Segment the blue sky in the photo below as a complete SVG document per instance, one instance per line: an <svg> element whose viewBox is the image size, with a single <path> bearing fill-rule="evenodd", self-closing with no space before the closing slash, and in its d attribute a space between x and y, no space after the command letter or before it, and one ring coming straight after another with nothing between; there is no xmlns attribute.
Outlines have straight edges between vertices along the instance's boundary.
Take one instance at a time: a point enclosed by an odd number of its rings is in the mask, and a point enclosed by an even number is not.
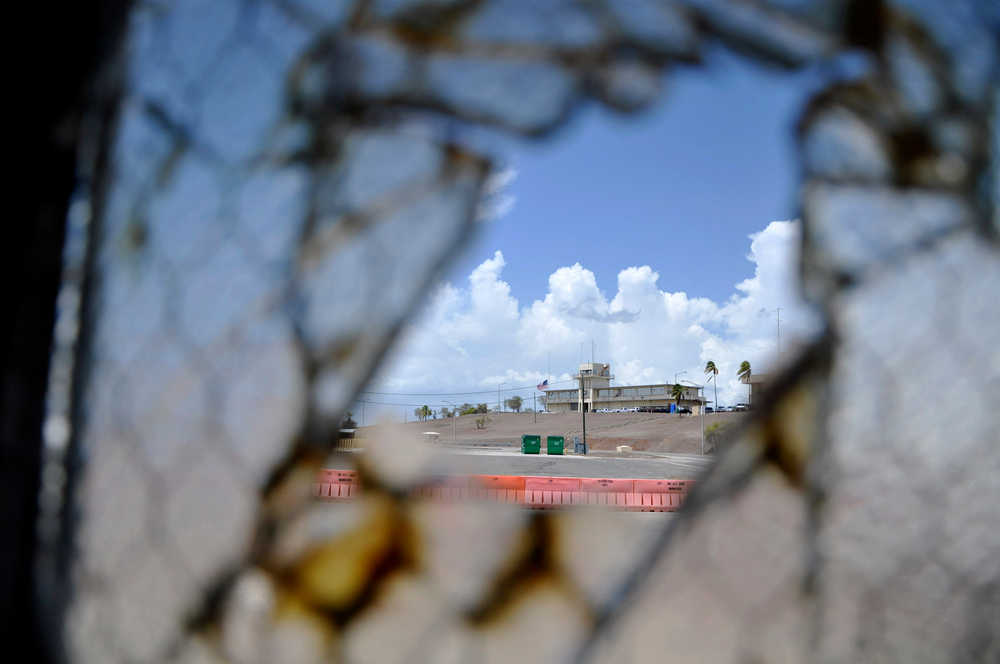
<svg viewBox="0 0 1000 664"><path fill-rule="evenodd" d="M519 175L507 191L517 199L509 215L488 224L463 258L450 270L449 280L463 280L475 266L499 248L508 260L504 275L516 296L531 299L544 295L547 274L556 267L580 261L595 273L599 287L613 289L617 271L628 265L649 265L667 278L670 288L719 300L730 296L734 284L748 274L746 235L761 230L769 221L794 217L794 190L796 183L791 124L808 91L809 74L795 74L758 67L720 49L712 52L708 68L677 68L666 77L664 100L643 114L623 116L593 102L576 115L573 122L552 139L540 142L510 142L505 157Z"/></svg>
<svg viewBox="0 0 1000 664"><path fill-rule="evenodd" d="M815 331L816 320L798 299L794 270L800 233L793 209L798 168L794 160L793 122L820 77L816 70L794 74L753 66L722 50L710 52L706 69L676 69L666 78L664 100L640 115L622 116L592 103L577 113L570 125L551 139L535 142L487 137L486 142L518 176L505 190L516 202L505 216L482 224L480 233L448 272L420 318L411 324L375 379L365 400L395 404L386 410L399 416L412 402L440 406L446 392L470 391L448 397L456 401L494 401L472 391L520 386L519 395L530 400L534 384L549 375L559 388L581 359L589 360L592 340L598 361L611 361L617 385L670 381L679 371L688 381L704 382L703 363L710 358L720 366L719 397L723 405L741 399L746 392L734 376L740 361L749 359L758 372L774 366L777 343L775 310L780 306L785 349ZM369 402L368 418L380 408Z"/></svg>

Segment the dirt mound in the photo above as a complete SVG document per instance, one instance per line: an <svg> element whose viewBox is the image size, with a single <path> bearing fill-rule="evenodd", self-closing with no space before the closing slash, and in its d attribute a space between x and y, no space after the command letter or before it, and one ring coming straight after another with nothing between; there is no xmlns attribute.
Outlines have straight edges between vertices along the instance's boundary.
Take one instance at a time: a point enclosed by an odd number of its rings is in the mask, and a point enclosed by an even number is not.
<svg viewBox="0 0 1000 664"><path fill-rule="evenodd" d="M631 446L634 451L659 451L650 449L652 445L648 439L643 439L624 437L594 437L588 436L588 444L591 449L598 450L614 450L620 445L626 445Z"/></svg>

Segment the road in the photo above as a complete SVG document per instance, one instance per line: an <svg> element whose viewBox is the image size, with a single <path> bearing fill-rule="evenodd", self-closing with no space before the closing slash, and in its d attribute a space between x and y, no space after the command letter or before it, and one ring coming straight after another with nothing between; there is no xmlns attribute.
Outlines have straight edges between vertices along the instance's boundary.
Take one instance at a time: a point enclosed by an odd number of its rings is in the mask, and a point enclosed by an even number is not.
<svg viewBox="0 0 1000 664"><path fill-rule="evenodd" d="M624 458L620 457L524 455L517 452L484 452L462 453L452 452L443 454L440 461L448 473L577 477L654 479L664 478L677 479L688 479L697 477L706 469L712 458L698 455L677 454L646 458Z"/></svg>
<svg viewBox="0 0 1000 664"><path fill-rule="evenodd" d="M500 448L483 448L485 449L443 450L434 460L435 472L443 474L478 474L605 478L664 479L692 479L698 477L708 466L715 457L686 454L663 454L653 457L569 456L524 455L517 451ZM337 454L331 461L330 467L347 468L353 467L352 453Z"/></svg>

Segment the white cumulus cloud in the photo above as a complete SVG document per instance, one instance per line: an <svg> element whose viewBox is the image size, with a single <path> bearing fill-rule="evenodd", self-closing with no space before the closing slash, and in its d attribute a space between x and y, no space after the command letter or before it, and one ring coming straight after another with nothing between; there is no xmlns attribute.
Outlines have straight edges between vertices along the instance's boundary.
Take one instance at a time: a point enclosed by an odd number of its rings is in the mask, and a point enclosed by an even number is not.
<svg viewBox="0 0 1000 664"><path fill-rule="evenodd" d="M617 289L609 301L592 272L579 263L555 269L548 278L548 291L542 299L523 305L512 294L509 284L503 280L504 257L500 250L473 270L465 284L444 283L437 288L425 312L410 325L370 389L400 396L382 395L379 400L434 402L434 397L403 396L421 393L495 389L503 381L505 389L533 385L549 376L555 388L568 379L580 361L589 361L593 350L595 360L611 362L616 384L672 382L675 378L704 383L703 365L712 359L719 368L719 401L728 405L745 397L746 389L735 377L741 361L749 360L759 374L775 365L777 310L780 306L783 356L818 330L818 319L800 299L796 285L796 260L801 233L798 221L776 221L749 237L748 267L754 274L735 285L733 293L724 303L669 290L650 266L627 266L618 273ZM478 400L495 403L496 395ZM474 395L459 400L474 401ZM520 392L530 398L531 390Z"/></svg>

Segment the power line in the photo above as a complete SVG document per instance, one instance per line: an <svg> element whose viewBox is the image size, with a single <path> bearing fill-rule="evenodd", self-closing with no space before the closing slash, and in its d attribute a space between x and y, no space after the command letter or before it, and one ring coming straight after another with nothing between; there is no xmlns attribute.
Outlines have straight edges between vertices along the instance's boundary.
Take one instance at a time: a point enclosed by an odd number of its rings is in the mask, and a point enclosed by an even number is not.
<svg viewBox="0 0 1000 664"><path fill-rule="evenodd" d="M389 402L366 400L358 400L354 403L358 403L370 405L378 405L404 407L420 407L426 405L439 405L431 399L424 403L407 403Z"/></svg>
<svg viewBox="0 0 1000 664"><path fill-rule="evenodd" d="M454 392L447 393L439 392L409 393L403 393L372 391L365 390L360 392L360 394L384 396L410 396L414 397L455 396L459 396L479 394L492 394L494 390L490 390ZM538 385L529 385L525 386L504 389L505 392L519 391L536 389ZM552 381L550 385L571 383L575 382L574 380Z"/></svg>
<svg viewBox="0 0 1000 664"><path fill-rule="evenodd" d="M379 405L401 407L412 407L417 408L425 405L429 406L447 405L435 400L429 399L421 403L409 403L391 402L377 401L360 399L353 402L357 404L368 405ZM466 404L475 406L480 404ZM456 404L456 407L462 405L464 404Z"/></svg>

